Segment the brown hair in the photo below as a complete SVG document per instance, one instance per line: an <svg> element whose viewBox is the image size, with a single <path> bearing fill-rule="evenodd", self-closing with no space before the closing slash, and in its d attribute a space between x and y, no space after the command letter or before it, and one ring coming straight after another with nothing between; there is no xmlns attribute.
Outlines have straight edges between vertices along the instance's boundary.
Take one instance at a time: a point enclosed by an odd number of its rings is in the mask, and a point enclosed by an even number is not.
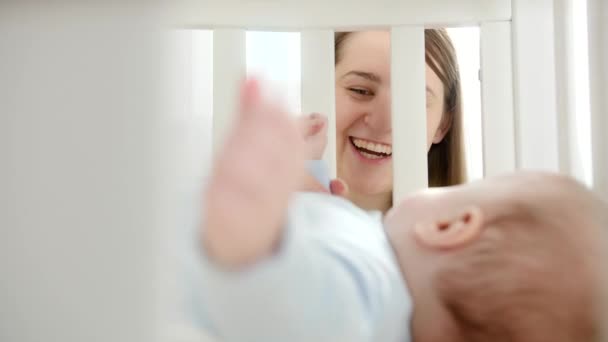
<svg viewBox="0 0 608 342"><path fill-rule="evenodd" d="M444 111L441 126L447 128L448 132L440 143L432 145L428 154L428 174L429 186L449 186L464 183L466 179L466 170L462 129L462 101L459 69L454 47L445 29L425 29L425 56L426 62L437 75L444 85ZM335 64L338 64L342 57L341 52L343 45L352 32L336 32L335 37Z"/></svg>

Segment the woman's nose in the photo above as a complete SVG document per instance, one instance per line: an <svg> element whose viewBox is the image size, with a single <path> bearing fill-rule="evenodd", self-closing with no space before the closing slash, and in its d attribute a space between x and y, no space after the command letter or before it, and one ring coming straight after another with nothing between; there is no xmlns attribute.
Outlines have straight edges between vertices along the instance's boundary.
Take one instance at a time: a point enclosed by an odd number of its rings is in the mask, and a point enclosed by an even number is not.
<svg viewBox="0 0 608 342"><path fill-rule="evenodd" d="M385 97L383 98L377 98L375 102L370 104L370 107L364 119L365 124L369 126L371 129L379 134L387 134L391 133L391 118L390 103L390 99Z"/></svg>

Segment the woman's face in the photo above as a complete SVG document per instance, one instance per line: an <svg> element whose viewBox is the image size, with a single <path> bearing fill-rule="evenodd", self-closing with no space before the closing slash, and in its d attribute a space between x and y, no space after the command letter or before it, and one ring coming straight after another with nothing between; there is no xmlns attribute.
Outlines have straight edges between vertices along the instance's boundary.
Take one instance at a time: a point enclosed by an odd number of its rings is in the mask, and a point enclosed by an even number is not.
<svg viewBox="0 0 608 342"><path fill-rule="evenodd" d="M338 176L347 182L351 191L366 195L375 195L391 192L393 187L392 166L392 147L390 69L390 32L359 32L349 35L342 45L340 53L341 58L336 67L337 151ZM443 83L427 64L426 71L427 93L427 146L440 142L445 133L438 129L442 118L444 92Z"/></svg>

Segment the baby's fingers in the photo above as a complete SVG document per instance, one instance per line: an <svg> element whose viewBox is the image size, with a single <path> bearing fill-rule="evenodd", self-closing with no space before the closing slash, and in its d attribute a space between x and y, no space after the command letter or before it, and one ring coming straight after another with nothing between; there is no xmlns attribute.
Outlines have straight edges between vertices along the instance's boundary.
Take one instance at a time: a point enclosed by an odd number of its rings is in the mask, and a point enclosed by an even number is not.
<svg viewBox="0 0 608 342"><path fill-rule="evenodd" d="M330 190L332 194L338 196L342 197L346 197L348 194L348 187L346 183L343 180L339 179L335 179L330 181Z"/></svg>

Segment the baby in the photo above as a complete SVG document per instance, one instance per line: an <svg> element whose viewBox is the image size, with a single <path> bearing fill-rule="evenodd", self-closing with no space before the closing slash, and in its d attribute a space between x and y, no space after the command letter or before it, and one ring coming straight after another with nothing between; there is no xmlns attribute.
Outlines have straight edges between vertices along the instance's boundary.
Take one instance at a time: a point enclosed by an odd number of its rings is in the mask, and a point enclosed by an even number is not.
<svg viewBox="0 0 608 342"><path fill-rule="evenodd" d="M601 319L605 319L606 279L602 264L606 259L608 219L608 206L583 186L564 176L540 173L524 172L503 176L449 189L428 190L405 199L386 216L385 225L415 305L411 323L413 341L603 341L600 330L603 326Z"/></svg>
<svg viewBox="0 0 608 342"><path fill-rule="evenodd" d="M608 207L582 186L562 176L534 173L523 173L494 178L463 186L422 191L403 200L388 213L383 228L380 216L364 212L341 198L321 193L296 193L306 179L305 162L311 158L296 123L270 102L260 98L255 81L247 81L243 87L241 114L217 161L207 190L202 239L203 250L201 264L206 277L201 289L213 332L224 341L405 341L429 342L450 341L599 341L605 280L601 265L607 245Z"/></svg>

